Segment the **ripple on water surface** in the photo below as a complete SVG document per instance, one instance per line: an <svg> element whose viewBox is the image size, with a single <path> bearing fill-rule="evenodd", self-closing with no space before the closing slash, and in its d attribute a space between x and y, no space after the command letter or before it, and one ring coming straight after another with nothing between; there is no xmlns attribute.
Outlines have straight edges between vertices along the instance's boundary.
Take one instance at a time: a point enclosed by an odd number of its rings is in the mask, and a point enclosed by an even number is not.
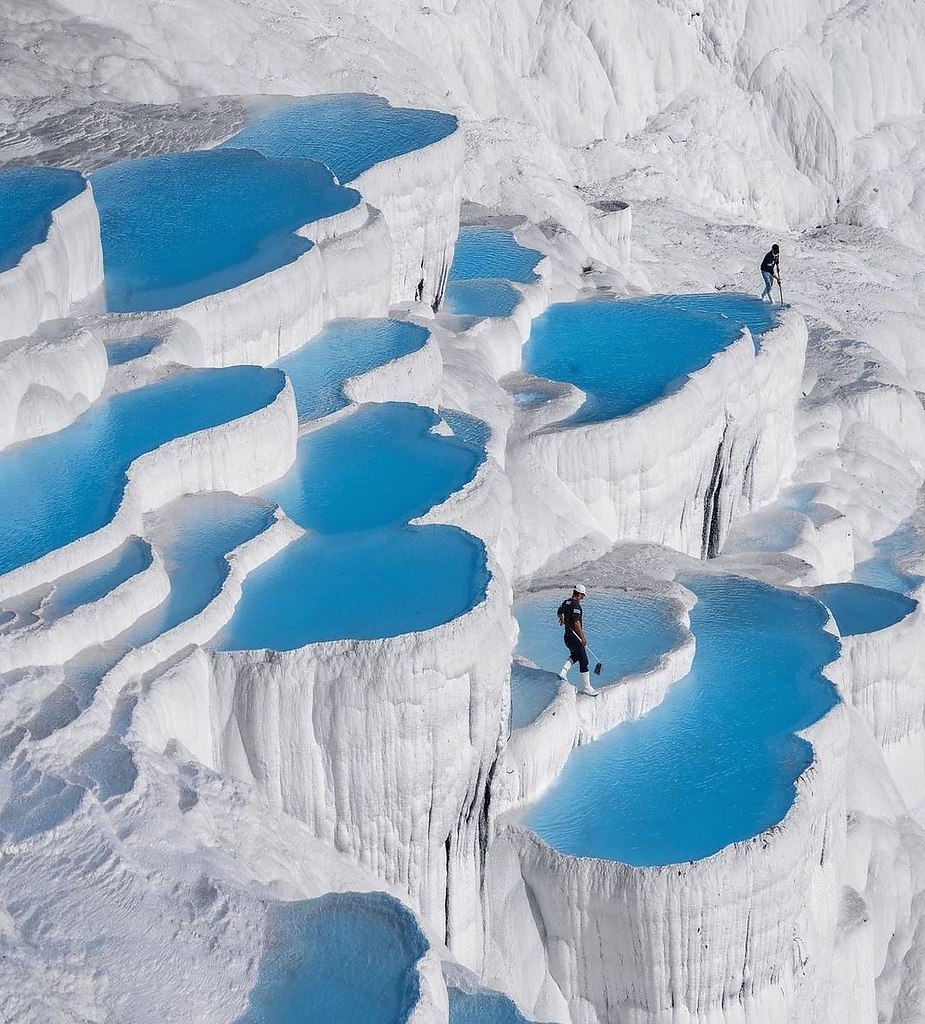
<svg viewBox="0 0 925 1024"><path fill-rule="evenodd" d="M222 369L195 370L177 374L164 381L98 402L69 426L58 432L25 442L0 453L0 505L4 510L0 522L0 573L8 572L107 525L119 506L126 483L126 471L133 460L169 441L246 415L271 403L286 382L281 372L247 365Z"/></svg>
<svg viewBox="0 0 925 1024"><path fill-rule="evenodd" d="M559 780L529 811L525 823L555 848L566 854L616 860L640 867L701 859L733 842L749 838L782 821L793 802L796 779L812 761L812 745L793 734L821 718L837 701L836 691L821 671L838 653L838 641L824 630L826 611L812 599L744 579L706 576L683 581L699 599L689 615L697 646L691 673L671 687L663 703L642 718L625 724L573 752Z"/></svg>
<svg viewBox="0 0 925 1024"><path fill-rule="evenodd" d="M391 319L341 320L329 323L321 333L274 365L285 372L292 382L295 394L299 421L305 422L328 415L350 404L343 391L345 381L420 349L426 344L430 332L418 325Z"/></svg>
<svg viewBox="0 0 925 1024"><path fill-rule="evenodd" d="M605 666L594 684L606 686L628 675L643 672L655 667L662 655L680 645L685 635L673 603L663 598L592 592L583 605L586 633L591 648ZM516 653L537 667L517 663L512 667L511 692L511 728L520 728L534 721L555 695L558 685L557 674L568 654L556 613L559 603L570 595L563 592L526 597L516 602L513 610L520 629ZM577 684L578 670L573 668L570 679Z"/></svg>
<svg viewBox="0 0 925 1024"><path fill-rule="evenodd" d="M511 316L521 299L520 293L506 281L490 279L468 279L449 282L446 290L445 301L447 310L453 314L483 318L497 318Z"/></svg>
<svg viewBox="0 0 925 1024"><path fill-rule="evenodd" d="M539 280L534 270L543 257L542 252L519 245L511 231L487 226L471 226L460 228L449 276L450 282L472 279L501 279L523 283L529 283Z"/></svg>
<svg viewBox="0 0 925 1024"><path fill-rule="evenodd" d="M332 170L341 182L350 182L377 163L433 144L456 130L457 121L454 116L433 110L393 107L383 98L365 94L318 95L290 103L256 117L243 129L224 143L224 147L253 149L268 156L303 158L320 161Z"/></svg>
<svg viewBox="0 0 925 1024"><path fill-rule="evenodd" d="M706 366L712 357L735 341L744 325L756 336L775 324L774 308L749 296L730 293L658 296L641 299L597 299L553 305L533 323L530 337L524 349L524 369L536 376L573 384L587 394L586 402L568 422L576 424L602 421L631 413L665 396L673 387L691 373Z"/></svg>
<svg viewBox="0 0 925 1024"><path fill-rule="evenodd" d="M113 312L171 309L236 286L296 260L313 243L294 233L298 228L356 206L361 199L356 191L341 187L324 165L304 160L270 159L248 150L224 149L150 157L118 163L95 173L91 179L100 216L107 304Z"/></svg>
<svg viewBox="0 0 925 1024"><path fill-rule="evenodd" d="M26 252L46 239L52 220L52 212L81 193L87 184L81 174L76 171L39 167L0 169L0 274L17 265Z"/></svg>

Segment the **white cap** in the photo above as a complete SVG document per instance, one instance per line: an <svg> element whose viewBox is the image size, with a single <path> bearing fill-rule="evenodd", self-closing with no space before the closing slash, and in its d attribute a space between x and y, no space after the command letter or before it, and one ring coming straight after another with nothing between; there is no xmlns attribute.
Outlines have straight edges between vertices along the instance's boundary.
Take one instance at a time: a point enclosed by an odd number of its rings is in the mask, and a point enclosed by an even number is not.
<svg viewBox="0 0 925 1024"><path fill-rule="evenodd" d="M584 585L580 583L576 583L573 588L573 591L582 595L586 595L586 589Z"/></svg>

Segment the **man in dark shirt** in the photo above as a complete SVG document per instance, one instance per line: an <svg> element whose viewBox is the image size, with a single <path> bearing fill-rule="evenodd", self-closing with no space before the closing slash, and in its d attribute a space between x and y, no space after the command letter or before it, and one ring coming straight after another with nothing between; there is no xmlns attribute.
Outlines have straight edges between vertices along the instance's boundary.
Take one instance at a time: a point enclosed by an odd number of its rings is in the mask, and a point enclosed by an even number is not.
<svg viewBox="0 0 925 1024"><path fill-rule="evenodd" d="M562 602L557 610L560 625L564 626L564 640L570 654L559 674L560 679L567 681L568 673L572 666L577 663L580 669L581 683L580 694L595 696L599 693L591 685L585 635L583 625L583 615L581 605L586 595L586 588L580 583L574 586L571 598Z"/></svg>
<svg viewBox="0 0 925 1024"><path fill-rule="evenodd" d="M775 280L780 284L780 268L779 264L780 256L778 243L772 245L771 249L765 256L761 264L761 271L764 281L765 287L761 297L762 302L767 297L773 304L772 285Z"/></svg>

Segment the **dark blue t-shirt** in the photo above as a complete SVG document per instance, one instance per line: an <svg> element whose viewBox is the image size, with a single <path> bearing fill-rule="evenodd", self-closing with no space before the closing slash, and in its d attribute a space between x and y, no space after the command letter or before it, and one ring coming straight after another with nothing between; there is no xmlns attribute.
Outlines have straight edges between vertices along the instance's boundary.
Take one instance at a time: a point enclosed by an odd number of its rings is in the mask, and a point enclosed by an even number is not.
<svg viewBox="0 0 925 1024"><path fill-rule="evenodd" d="M577 635L576 624L580 626L582 622L582 612L581 603L573 598L569 598L559 606L558 613L563 616L565 631L565 637L566 641L574 641Z"/></svg>
<svg viewBox="0 0 925 1024"><path fill-rule="evenodd" d="M774 273L775 269L779 266L779 254L774 254L770 249L765 256L761 265L761 272Z"/></svg>

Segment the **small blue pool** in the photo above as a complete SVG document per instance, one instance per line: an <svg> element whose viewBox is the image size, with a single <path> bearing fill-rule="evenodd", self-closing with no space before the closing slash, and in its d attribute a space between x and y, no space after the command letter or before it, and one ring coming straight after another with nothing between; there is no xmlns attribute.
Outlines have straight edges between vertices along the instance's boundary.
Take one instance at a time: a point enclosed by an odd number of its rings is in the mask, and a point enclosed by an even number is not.
<svg viewBox="0 0 925 1024"><path fill-rule="evenodd" d="M373 530L402 524L428 511L470 481L484 457L482 449L461 438L433 433L441 418L429 409L405 403L365 404L348 416L300 438L295 465L287 475L261 493L279 504L290 518L303 527L328 534Z"/></svg>
<svg viewBox="0 0 925 1024"><path fill-rule="evenodd" d="M483 599L489 580L486 552L480 541L456 527L406 525L472 480L485 451L464 438L433 433L441 418L430 410L408 403L363 405L351 415L300 438L296 463L288 475L262 493L280 505L291 519L312 532L297 540L247 577L234 617L216 641L218 649L293 649L323 640L380 638L428 629L462 615ZM337 614L330 614L331 594L337 592Z"/></svg>
<svg viewBox="0 0 925 1024"><path fill-rule="evenodd" d="M121 162L96 172L91 178L100 215L107 307L118 312L169 309L236 286L296 260L313 243L294 233L298 228L356 206L361 199L356 191L339 186L325 166L306 160L270 159L249 150L224 149L149 157Z"/></svg>
<svg viewBox="0 0 925 1024"><path fill-rule="evenodd" d="M248 148L272 157L284 157L316 160L328 166L342 183L350 182L377 163L433 144L456 131L457 121L454 116L431 110L393 107L383 98L364 94L319 95L289 103L256 117L243 129L224 143L223 147Z"/></svg>
<svg viewBox="0 0 925 1024"><path fill-rule="evenodd" d="M552 305L533 325L523 356L524 369L539 377L573 384L587 394L586 402L568 422L575 424L597 422L631 413L665 396L691 373L707 365L714 355L729 346L746 325L756 337L776 323L773 308L750 296L729 293L659 296L640 299L598 299Z"/></svg>
<svg viewBox="0 0 925 1024"><path fill-rule="evenodd" d="M342 390L345 381L420 349L426 344L430 332L416 324L390 319L340 320L328 324L322 332L303 346L280 360L274 365L286 373L293 385L300 423L327 416L349 404Z"/></svg>
<svg viewBox="0 0 925 1024"><path fill-rule="evenodd" d="M122 545L103 557L57 580L49 597L42 607L41 616L44 623L50 623L66 615L80 606L93 603L148 567L152 561L152 554L149 544L137 537L130 537Z"/></svg>
<svg viewBox="0 0 925 1024"><path fill-rule="evenodd" d="M812 593L830 609L842 637L878 631L898 623L916 608L917 602L902 594L893 591L855 583L824 584L813 588Z"/></svg>
<svg viewBox="0 0 925 1024"><path fill-rule="evenodd" d="M150 354L156 346L160 343L160 339L151 337L136 337L106 343L107 360L110 366L121 365Z"/></svg>
<svg viewBox="0 0 925 1024"><path fill-rule="evenodd" d="M543 258L542 252L519 245L511 231L485 226L461 227L459 232L449 278L450 282L472 279L500 279L522 283L530 283L538 280L535 268Z"/></svg>
<svg viewBox="0 0 925 1024"><path fill-rule="evenodd" d="M75 171L41 167L0 169L0 273L13 268L29 250L46 239L52 220L53 211L79 195L85 189L85 181L82 175Z"/></svg>
<svg viewBox="0 0 925 1024"><path fill-rule="evenodd" d="M269 906L265 949L246 1011L237 1018L237 1024L403 1024L411 1018L421 993L417 962L427 951L429 944L411 914L399 902L383 894L333 893L311 900Z"/></svg>
<svg viewBox="0 0 925 1024"><path fill-rule="evenodd" d="M603 663L602 673L594 678L595 685L608 685L628 675L643 672L656 666L661 656L684 642L684 631L678 622L674 604L663 598L597 593L592 591L583 604L586 636L594 653ZM511 687L511 728L520 728L534 721L555 695L558 687L557 675L568 655L556 613L559 604L571 594L563 592L524 598L515 602L514 611L520 630L516 653L537 667L516 663L512 666ZM576 666L571 671L569 680L578 686L579 674Z"/></svg>
<svg viewBox="0 0 925 1024"><path fill-rule="evenodd" d="M8 572L101 528L109 522L119 506L126 482L125 472L133 460L169 441L246 415L269 404L285 385L284 375L276 370L240 365L232 368L185 371L161 382L98 402L69 426L57 432L25 442L0 453L0 525L0 573Z"/></svg>
<svg viewBox="0 0 925 1024"><path fill-rule="evenodd" d="M449 1024L532 1024L520 1012L512 1001L501 993L485 991L470 993L449 986L448 990L449 1002Z"/></svg>
<svg viewBox="0 0 925 1024"><path fill-rule="evenodd" d="M512 315L521 299L520 293L508 283L502 280L484 279L450 281L446 287L445 307L450 313L478 318L504 317Z"/></svg>
<svg viewBox="0 0 925 1024"><path fill-rule="evenodd" d="M689 616L697 644L691 673L671 687L663 703L647 714L574 751L557 783L529 810L525 823L551 845L565 854L616 860L637 866L660 865L704 858L737 840L747 839L782 821L793 802L796 779L812 761L812 745L793 734L821 718L838 701L835 689L821 671L838 654L838 640L825 631L826 611L815 600L745 579L701 576L683 582L699 599Z"/></svg>
<svg viewBox="0 0 925 1024"><path fill-rule="evenodd" d="M921 558L925 550L925 539L915 518L904 521L893 533L874 543L875 554L871 558L856 566L853 579L858 583L873 587L886 589L902 594L909 594L925 582L924 576L901 569L903 560L909 558Z"/></svg>

